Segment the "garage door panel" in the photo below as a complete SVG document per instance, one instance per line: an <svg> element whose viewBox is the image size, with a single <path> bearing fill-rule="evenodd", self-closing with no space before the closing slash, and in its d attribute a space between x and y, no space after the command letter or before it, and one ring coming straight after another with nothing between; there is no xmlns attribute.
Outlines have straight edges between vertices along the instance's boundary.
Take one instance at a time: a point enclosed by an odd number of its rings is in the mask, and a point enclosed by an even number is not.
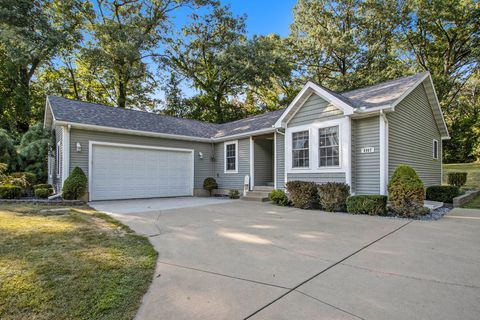
<svg viewBox="0 0 480 320"><path fill-rule="evenodd" d="M92 147L92 181L91 200L97 200L143 198L192 195L193 190L193 161L191 152L163 150L101 145L94 145Z"/></svg>

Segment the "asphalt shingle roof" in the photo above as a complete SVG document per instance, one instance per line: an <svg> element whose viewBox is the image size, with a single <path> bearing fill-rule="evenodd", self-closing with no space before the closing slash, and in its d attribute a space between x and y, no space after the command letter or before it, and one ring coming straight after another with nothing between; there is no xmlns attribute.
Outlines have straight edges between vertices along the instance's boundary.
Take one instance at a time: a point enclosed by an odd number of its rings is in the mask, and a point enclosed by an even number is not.
<svg viewBox="0 0 480 320"><path fill-rule="evenodd" d="M127 109L116 108L99 104L90 103L53 96L47 96L56 121L60 121L124 129L135 130L157 133L169 134L205 138L217 138L231 135L244 133L272 127L283 112L282 110L266 113L261 115L223 124L216 124L194 120L180 118Z"/></svg>
<svg viewBox="0 0 480 320"><path fill-rule="evenodd" d="M355 104L354 106L369 108L391 105L393 103L399 98L427 73L420 73L415 75L401 78L384 82L379 84L341 93L341 95L347 98Z"/></svg>
<svg viewBox="0 0 480 320"><path fill-rule="evenodd" d="M173 117L133 110L116 108L93 103L78 101L49 95L48 99L52 108L52 112L56 120L60 121L116 128L185 136L204 138L219 138L271 128L283 113L285 109L278 110L236 121L222 124L217 124L187 119ZM354 108L361 107L370 108L391 105L426 74L420 73L415 75L384 82L376 85L341 93L337 93L325 88L323 88Z"/></svg>

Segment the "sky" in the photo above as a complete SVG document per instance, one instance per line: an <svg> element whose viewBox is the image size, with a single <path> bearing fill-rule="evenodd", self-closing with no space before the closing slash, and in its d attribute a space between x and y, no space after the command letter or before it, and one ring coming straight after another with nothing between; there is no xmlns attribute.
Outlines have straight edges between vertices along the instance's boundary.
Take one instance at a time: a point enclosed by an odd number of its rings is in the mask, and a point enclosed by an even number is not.
<svg viewBox="0 0 480 320"><path fill-rule="evenodd" d="M230 5L232 12L236 15L241 15L246 14L247 16L246 25L249 38L255 34L264 35L272 33L276 33L282 36L287 36L289 32L289 26L293 20L292 10L297 0L220 0L222 5ZM178 25L182 25L187 20L186 13L180 12L174 15L177 17L175 24Z"/></svg>

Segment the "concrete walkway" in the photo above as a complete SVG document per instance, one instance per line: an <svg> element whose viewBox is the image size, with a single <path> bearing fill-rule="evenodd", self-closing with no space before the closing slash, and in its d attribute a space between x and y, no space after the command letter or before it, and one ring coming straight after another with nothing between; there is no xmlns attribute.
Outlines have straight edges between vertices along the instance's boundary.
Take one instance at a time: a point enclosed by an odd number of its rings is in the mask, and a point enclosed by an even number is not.
<svg viewBox="0 0 480 320"><path fill-rule="evenodd" d="M132 213L111 213L139 233L149 236L159 255L155 277L137 315L137 319L478 319L480 311L480 212L476 210L455 209L447 218L432 222L307 211L262 204L235 201L166 210Z"/></svg>

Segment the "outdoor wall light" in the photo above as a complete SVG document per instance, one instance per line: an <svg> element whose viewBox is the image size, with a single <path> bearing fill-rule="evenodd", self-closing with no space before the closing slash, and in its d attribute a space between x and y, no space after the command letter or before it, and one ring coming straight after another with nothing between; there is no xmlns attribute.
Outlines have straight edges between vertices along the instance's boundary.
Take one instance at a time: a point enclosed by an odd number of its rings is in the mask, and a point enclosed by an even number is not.
<svg viewBox="0 0 480 320"><path fill-rule="evenodd" d="M201 152L199 152L198 155L200 159L203 159L203 153Z"/></svg>
<svg viewBox="0 0 480 320"><path fill-rule="evenodd" d="M77 142L76 145L76 150L77 152L81 152L82 148L80 142Z"/></svg>

